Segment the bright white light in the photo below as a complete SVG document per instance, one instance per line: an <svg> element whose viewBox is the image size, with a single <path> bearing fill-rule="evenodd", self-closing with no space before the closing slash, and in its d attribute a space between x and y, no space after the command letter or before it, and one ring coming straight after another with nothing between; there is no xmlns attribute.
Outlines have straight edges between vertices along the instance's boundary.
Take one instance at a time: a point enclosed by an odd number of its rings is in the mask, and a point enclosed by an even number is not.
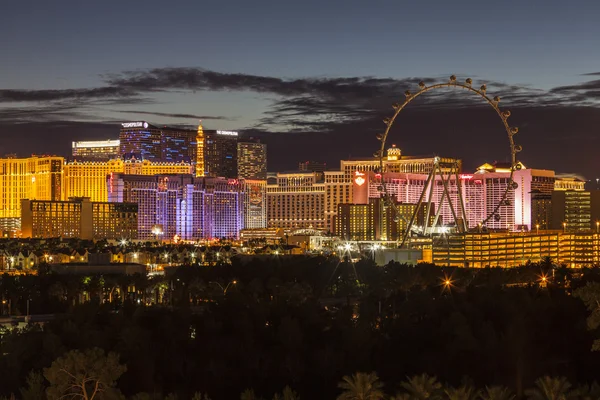
<svg viewBox="0 0 600 400"><path fill-rule="evenodd" d="M133 258L136 258L137 260L138 254L137 253L133 253Z"/></svg>
<svg viewBox="0 0 600 400"><path fill-rule="evenodd" d="M344 245L344 249L348 251L351 250L351 244L348 243Z"/></svg>
<svg viewBox="0 0 600 400"><path fill-rule="evenodd" d="M105 140L103 141L78 141L72 142L72 148L94 148L119 147L120 143L120 140Z"/></svg>
<svg viewBox="0 0 600 400"><path fill-rule="evenodd" d="M120 242L121 245L123 246L127 245L127 241L126 239L122 239Z"/></svg>

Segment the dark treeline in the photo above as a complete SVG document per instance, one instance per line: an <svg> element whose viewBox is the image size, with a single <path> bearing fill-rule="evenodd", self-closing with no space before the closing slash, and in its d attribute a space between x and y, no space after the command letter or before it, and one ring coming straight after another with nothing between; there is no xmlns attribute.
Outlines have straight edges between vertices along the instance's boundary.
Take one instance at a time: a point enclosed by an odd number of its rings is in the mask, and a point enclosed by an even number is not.
<svg viewBox="0 0 600 400"><path fill-rule="evenodd" d="M288 385L304 399L334 399L340 394L339 381L357 371L374 371L392 394L407 377L427 373L456 388L468 380L478 387L503 385L521 397L540 376L564 376L573 383L590 383L599 378L600 355L591 350L596 335L585 323L590 311L572 291L600 279L596 269L577 271L552 266L551 260L514 269L454 269L423 265L415 267L394 264L379 268L366 261L354 265L331 258L275 258L213 267L184 266L165 277L59 277L49 274L1 277L0 290L3 297L22 312L28 299L32 313L60 313L56 319L43 325L3 331L0 344L0 395L18 394L30 372L41 372L69 350L97 348L118 354L126 370L118 379L117 387L126 397L141 393L177 394L180 399L191 398L194 393L207 393L212 399L236 399L248 388L268 399Z"/></svg>

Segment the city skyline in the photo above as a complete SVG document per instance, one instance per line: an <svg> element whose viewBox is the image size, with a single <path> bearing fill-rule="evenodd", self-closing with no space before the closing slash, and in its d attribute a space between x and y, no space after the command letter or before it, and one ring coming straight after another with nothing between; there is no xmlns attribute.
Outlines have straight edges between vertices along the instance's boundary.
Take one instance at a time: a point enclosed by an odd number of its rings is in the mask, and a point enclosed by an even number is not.
<svg viewBox="0 0 600 400"><path fill-rule="evenodd" d="M247 11L242 5L204 8L190 2L179 8L148 1L143 9L132 5L84 5L66 1L57 8L42 4L32 10L21 4L9 4L0 32L13 40L0 44L7 66L0 78L0 153L28 154L46 152L67 156L71 141L116 138L120 121L144 120L167 125L195 125L200 118L208 129L232 129L260 138L269 145L270 171L294 169L299 161L312 159L334 165L342 158L370 156L378 147L374 135L382 130L381 119L391 114L391 104L403 100L405 90L415 90L420 79L427 83L446 81L453 72L462 80L470 76L476 84L487 83L490 93L502 97L502 107L512 110L511 121L521 128L519 139L525 150L519 156L525 164L595 178L598 174L592 151L598 142L594 131L600 112L598 108L598 29L593 18L600 6L581 2L565 10L560 1L545 2L543 8L514 2L492 5L469 1L450 6L437 1L437 7L405 3L361 5L357 2L345 2L344 8L307 1L300 7L261 3ZM407 108L390 138L408 155L436 154L462 158L467 171L485 162L504 161L509 151L500 123L489 109L466 94L447 91L422 99ZM119 29L124 16L130 16L148 29L124 32ZM172 29L152 29L150 21L167 18ZM27 13L34 28L14 22ZM104 21L103 29L91 25L85 15ZM580 152L563 151L576 144Z"/></svg>

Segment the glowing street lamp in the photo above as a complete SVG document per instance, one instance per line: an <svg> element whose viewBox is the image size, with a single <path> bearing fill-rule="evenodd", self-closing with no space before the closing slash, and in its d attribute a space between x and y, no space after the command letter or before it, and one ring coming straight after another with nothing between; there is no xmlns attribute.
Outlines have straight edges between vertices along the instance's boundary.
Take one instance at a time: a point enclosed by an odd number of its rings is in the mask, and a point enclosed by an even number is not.
<svg viewBox="0 0 600 400"><path fill-rule="evenodd" d="M539 234L539 229L540 225L538 224L536 224L536 234Z"/></svg>
<svg viewBox="0 0 600 400"><path fill-rule="evenodd" d="M128 242L127 241L126 239L121 239L120 241L120 245L124 247L126 246Z"/></svg>
<svg viewBox="0 0 600 400"><path fill-rule="evenodd" d="M448 290L449 292L452 286L453 286L453 282L451 278L446 275L445 275L442 281L443 291Z"/></svg>

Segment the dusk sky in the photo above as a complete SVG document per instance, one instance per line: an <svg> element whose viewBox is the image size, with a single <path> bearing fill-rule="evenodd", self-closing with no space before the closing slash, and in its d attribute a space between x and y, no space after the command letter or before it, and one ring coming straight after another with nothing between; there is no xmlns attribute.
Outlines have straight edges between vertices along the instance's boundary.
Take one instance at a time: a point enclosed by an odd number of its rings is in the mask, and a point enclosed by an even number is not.
<svg viewBox="0 0 600 400"><path fill-rule="evenodd" d="M0 20L0 153L55 153L68 156L72 140L117 138L120 121L146 120L152 123L196 125L199 118L208 129L233 129L262 138L269 145L269 171L293 169L299 161L315 159L335 166L341 157L371 156L379 144L373 136L384 128L381 119L392 114L391 104L403 100L405 89L416 89L420 79L427 83L444 82L454 73L461 80L471 76L476 86L487 82L489 94L502 96L502 105L512 111L511 122L520 127L516 140L525 150L518 156L527 166L580 174L590 179L599 176L597 157L600 116L600 3L593 1L311 1L117 1L87 2L79 1L23 1L3 3ZM408 155L436 154L462 157L467 168L508 157L508 143L499 118L481 100L464 91L448 90L425 95L407 108L394 128L391 139Z"/></svg>

